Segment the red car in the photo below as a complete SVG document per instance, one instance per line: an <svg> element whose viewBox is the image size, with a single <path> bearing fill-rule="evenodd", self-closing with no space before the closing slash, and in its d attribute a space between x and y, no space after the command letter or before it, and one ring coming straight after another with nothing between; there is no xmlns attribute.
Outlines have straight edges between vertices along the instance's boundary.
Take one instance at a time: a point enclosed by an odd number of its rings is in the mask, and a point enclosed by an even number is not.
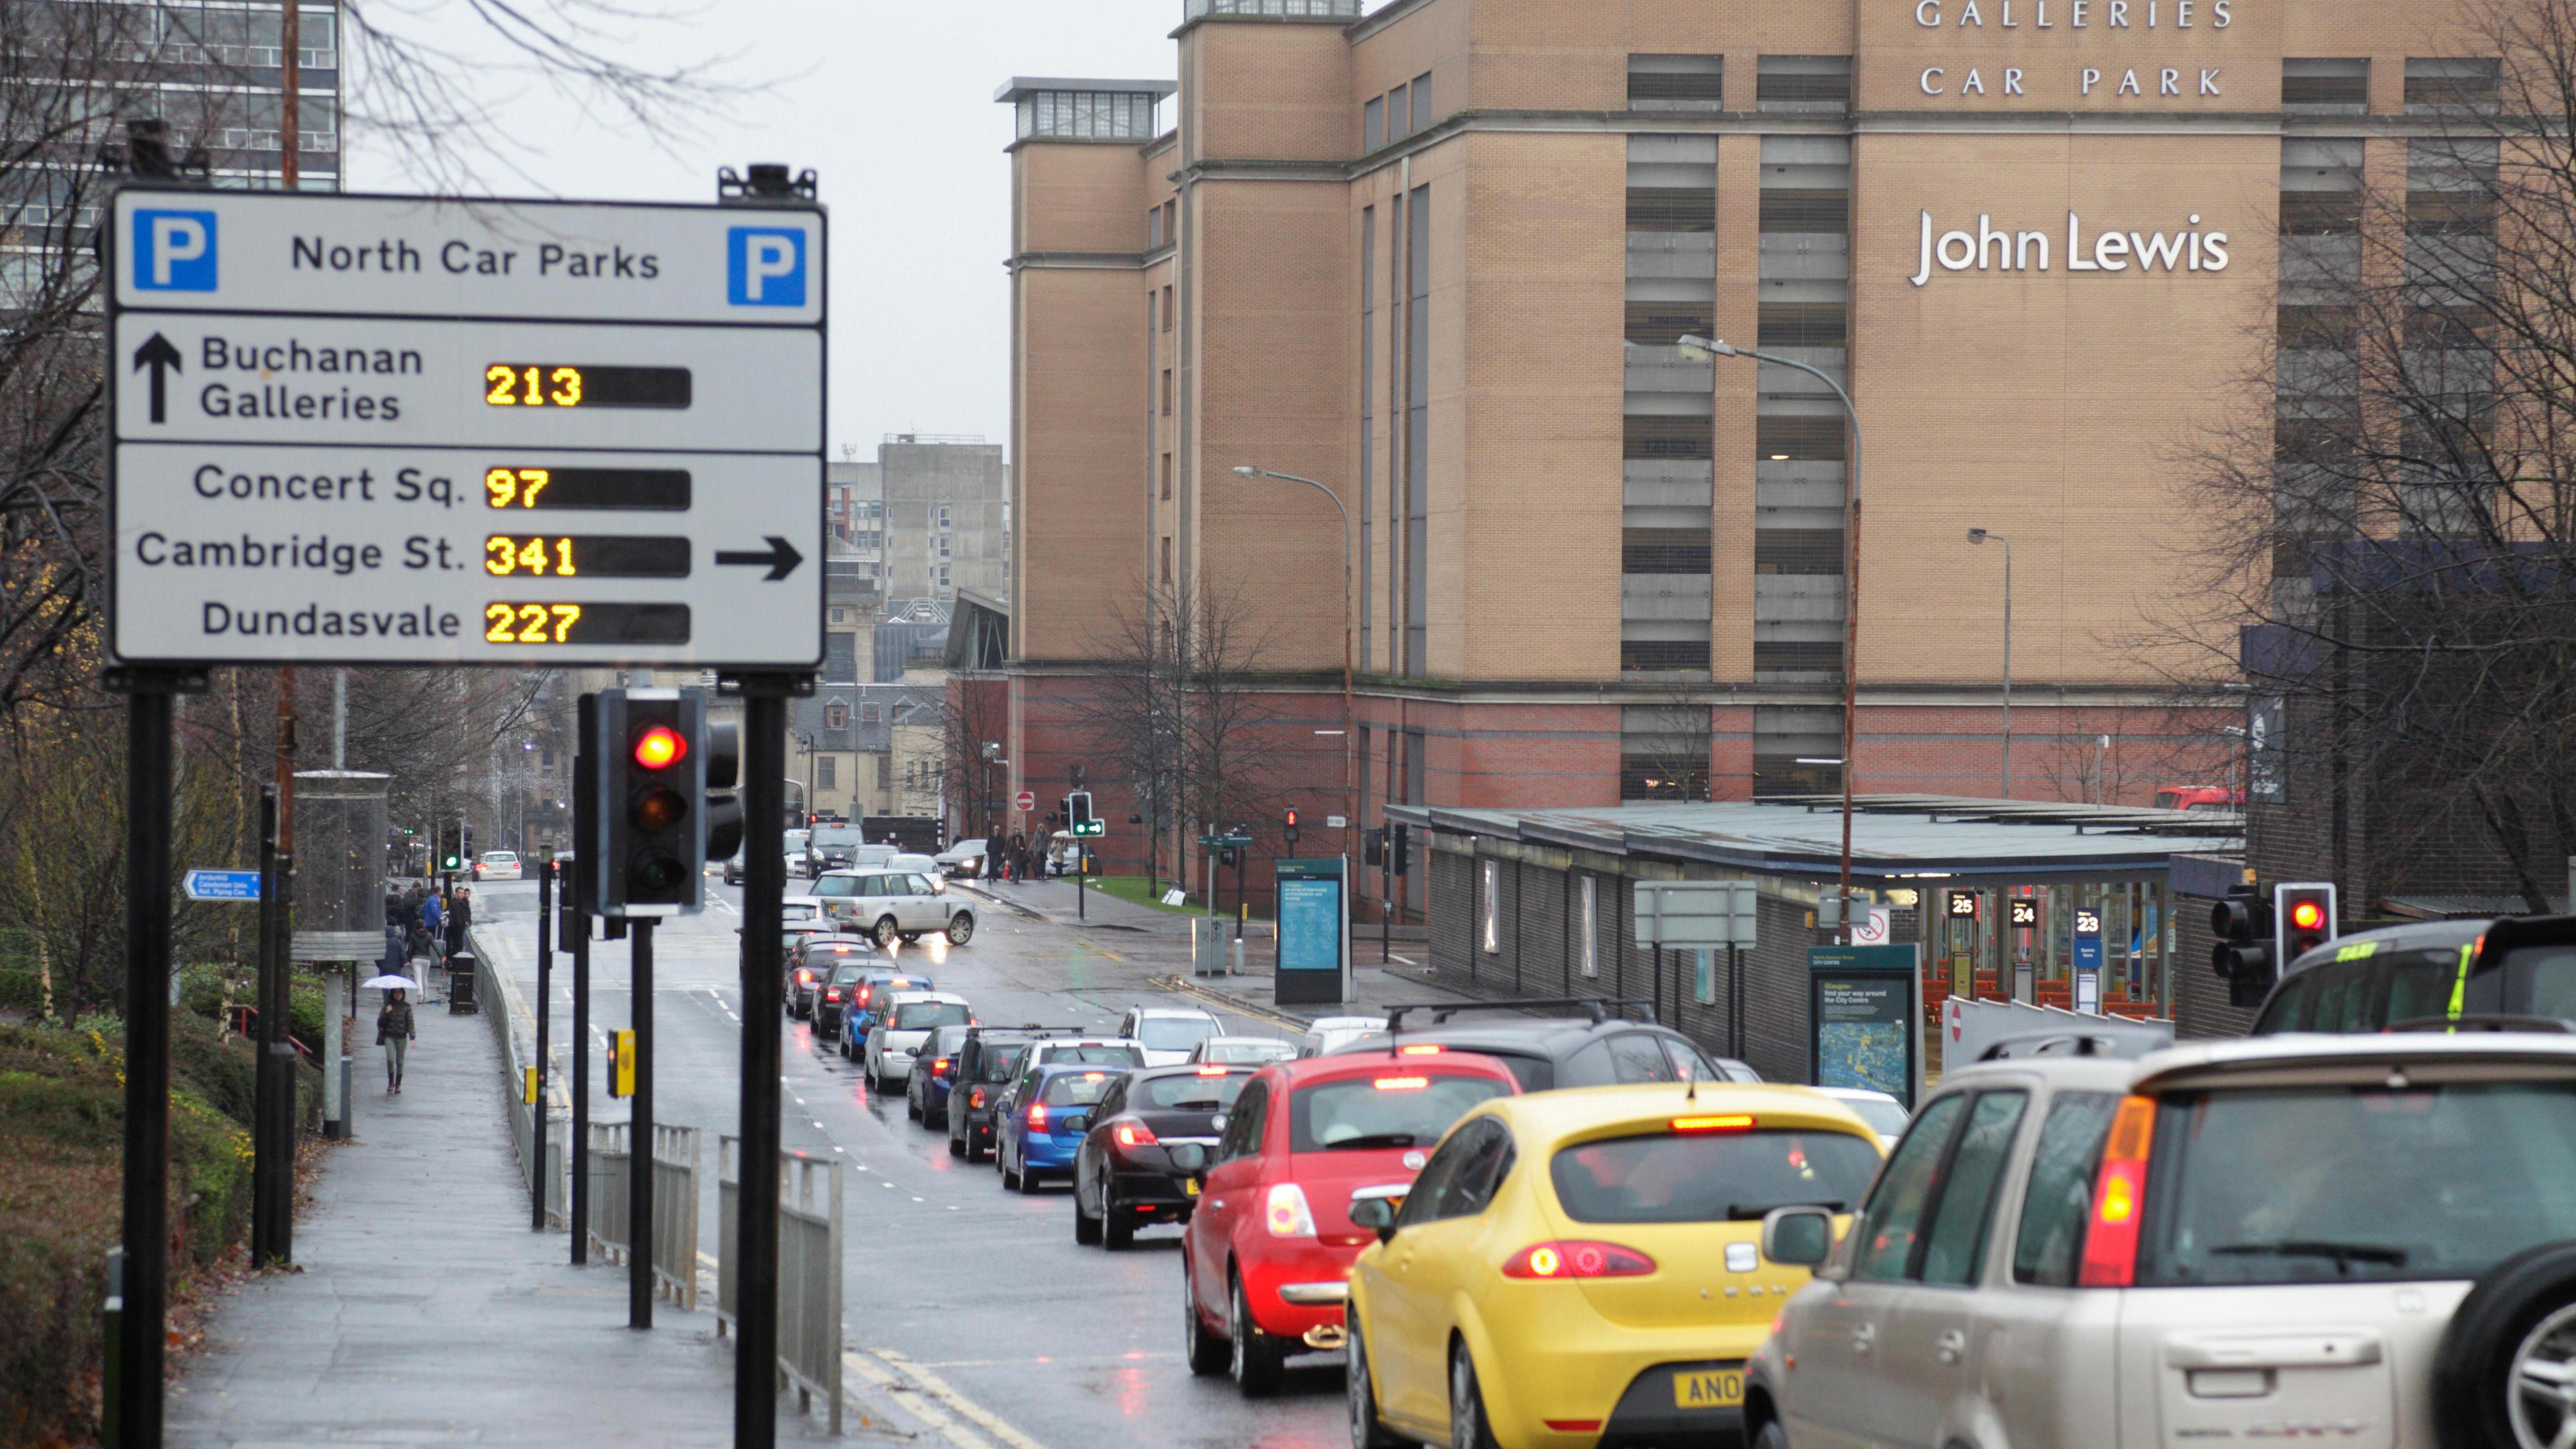
<svg viewBox="0 0 2576 1449"><path fill-rule="evenodd" d="M1258 1071L1237 1097L1206 1163L1183 1243L1186 1349L1193 1373L1229 1371L1246 1395L1274 1390L1289 1354L1341 1348L1348 1269L1374 1234L1351 1223L1348 1211L1355 1198L1402 1198L1439 1139L1460 1116L1482 1101L1520 1090L1511 1070L1498 1060L1426 1044L1273 1063Z"/></svg>

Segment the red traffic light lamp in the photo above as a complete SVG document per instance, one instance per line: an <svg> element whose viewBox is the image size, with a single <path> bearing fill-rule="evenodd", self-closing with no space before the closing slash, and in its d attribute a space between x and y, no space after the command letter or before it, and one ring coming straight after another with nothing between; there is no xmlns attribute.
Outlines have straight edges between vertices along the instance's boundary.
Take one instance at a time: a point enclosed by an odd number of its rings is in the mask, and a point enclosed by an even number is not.
<svg viewBox="0 0 2576 1449"><path fill-rule="evenodd" d="M2338 936L2336 887L2329 882L2283 883L2275 886L2275 917L2278 936L2275 965L2284 972L2303 954L2327 944Z"/></svg>
<svg viewBox="0 0 2576 1449"><path fill-rule="evenodd" d="M662 770L680 763L688 754L688 742L680 732L667 726L656 725L643 731L636 739L633 749L633 758L638 766L651 770Z"/></svg>

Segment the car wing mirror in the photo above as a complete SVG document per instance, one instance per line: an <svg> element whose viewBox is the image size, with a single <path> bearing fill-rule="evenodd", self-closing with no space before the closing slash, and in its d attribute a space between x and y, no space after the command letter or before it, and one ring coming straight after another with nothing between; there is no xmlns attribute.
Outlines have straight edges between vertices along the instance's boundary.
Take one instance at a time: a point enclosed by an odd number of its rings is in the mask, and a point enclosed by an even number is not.
<svg viewBox="0 0 2576 1449"><path fill-rule="evenodd" d="M1195 1175L1205 1172L1209 1159L1207 1148L1201 1143L1180 1143L1168 1149L1169 1159L1174 1167L1185 1174Z"/></svg>
<svg viewBox="0 0 2576 1449"><path fill-rule="evenodd" d="M1070 1114L1063 1119L1064 1130L1077 1132L1088 1131L1092 1115L1086 1112Z"/></svg>
<svg viewBox="0 0 2576 1449"><path fill-rule="evenodd" d="M1760 1243L1762 1255L1776 1264L1814 1269L1826 1262L1834 1243L1834 1229L1831 1211L1820 1206L1789 1206L1771 1210L1762 1220Z"/></svg>
<svg viewBox="0 0 2576 1449"><path fill-rule="evenodd" d="M1396 1232L1396 1204L1387 1198L1363 1198L1352 1202L1348 1215L1354 1226L1374 1233L1380 1243L1389 1242Z"/></svg>

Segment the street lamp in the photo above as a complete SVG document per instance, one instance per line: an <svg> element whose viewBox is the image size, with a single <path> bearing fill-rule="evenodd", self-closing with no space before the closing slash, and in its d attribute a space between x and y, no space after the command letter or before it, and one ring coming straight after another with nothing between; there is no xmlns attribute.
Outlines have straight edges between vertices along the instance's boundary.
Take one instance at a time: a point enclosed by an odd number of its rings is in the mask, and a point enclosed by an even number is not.
<svg viewBox="0 0 2576 1449"><path fill-rule="evenodd" d="M2011 727L2012 670L2011 666L2012 572L2010 539L1983 528L1969 528L1967 538L1972 545L1979 545L1991 539L2002 544L2004 561L2002 696L2003 723L2001 753L2002 796L2011 798L2010 745Z"/></svg>
<svg viewBox="0 0 2576 1449"><path fill-rule="evenodd" d="M1821 369L1793 358L1736 347L1722 340L1687 334L1677 339L1677 351L1685 360L1697 362L1723 357L1742 357L1807 373L1831 388L1847 416L1852 439L1846 470L1846 517L1844 563L1846 622L1845 626L1842 793L1842 832L1840 870L1841 909L1838 914L1837 941L1847 945L1851 938L1850 908L1854 741L1856 702L1859 560L1862 517L1861 470L1863 448L1862 429L1857 411L1843 385Z"/></svg>
<svg viewBox="0 0 2576 1449"><path fill-rule="evenodd" d="M1355 800L1355 769L1353 761L1353 648L1354 644L1353 525L1346 506L1334 490L1316 480L1249 466L1237 466L1231 471L1246 480L1264 478L1299 483L1314 488L1333 503L1343 522L1345 575L1343 592L1345 648L1342 675L1342 723L1344 855L1356 855L1354 833L1357 828Z"/></svg>

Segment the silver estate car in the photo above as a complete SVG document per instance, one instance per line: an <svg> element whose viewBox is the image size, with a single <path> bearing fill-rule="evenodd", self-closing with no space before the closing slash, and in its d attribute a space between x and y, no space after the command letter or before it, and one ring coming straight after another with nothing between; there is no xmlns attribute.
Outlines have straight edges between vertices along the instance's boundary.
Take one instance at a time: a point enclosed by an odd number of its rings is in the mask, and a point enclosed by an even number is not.
<svg viewBox="0 0 2576 1449"><path fill-rule="evenodd" d="M2338 1036L2284 1035L2168 1049L2135 1061L2066 1055L1980 1063L1952 1072L1927 1099L1838 1244L1829 1203L1778 1208L1764 1222L1765 1255L1817 1267L1746 1369L1745 1432L1755 1449L2175 1449L2297 1440L2367 1449L2539 1449L2576 1443L2576 1036L2465 1031Z"/></svg>

